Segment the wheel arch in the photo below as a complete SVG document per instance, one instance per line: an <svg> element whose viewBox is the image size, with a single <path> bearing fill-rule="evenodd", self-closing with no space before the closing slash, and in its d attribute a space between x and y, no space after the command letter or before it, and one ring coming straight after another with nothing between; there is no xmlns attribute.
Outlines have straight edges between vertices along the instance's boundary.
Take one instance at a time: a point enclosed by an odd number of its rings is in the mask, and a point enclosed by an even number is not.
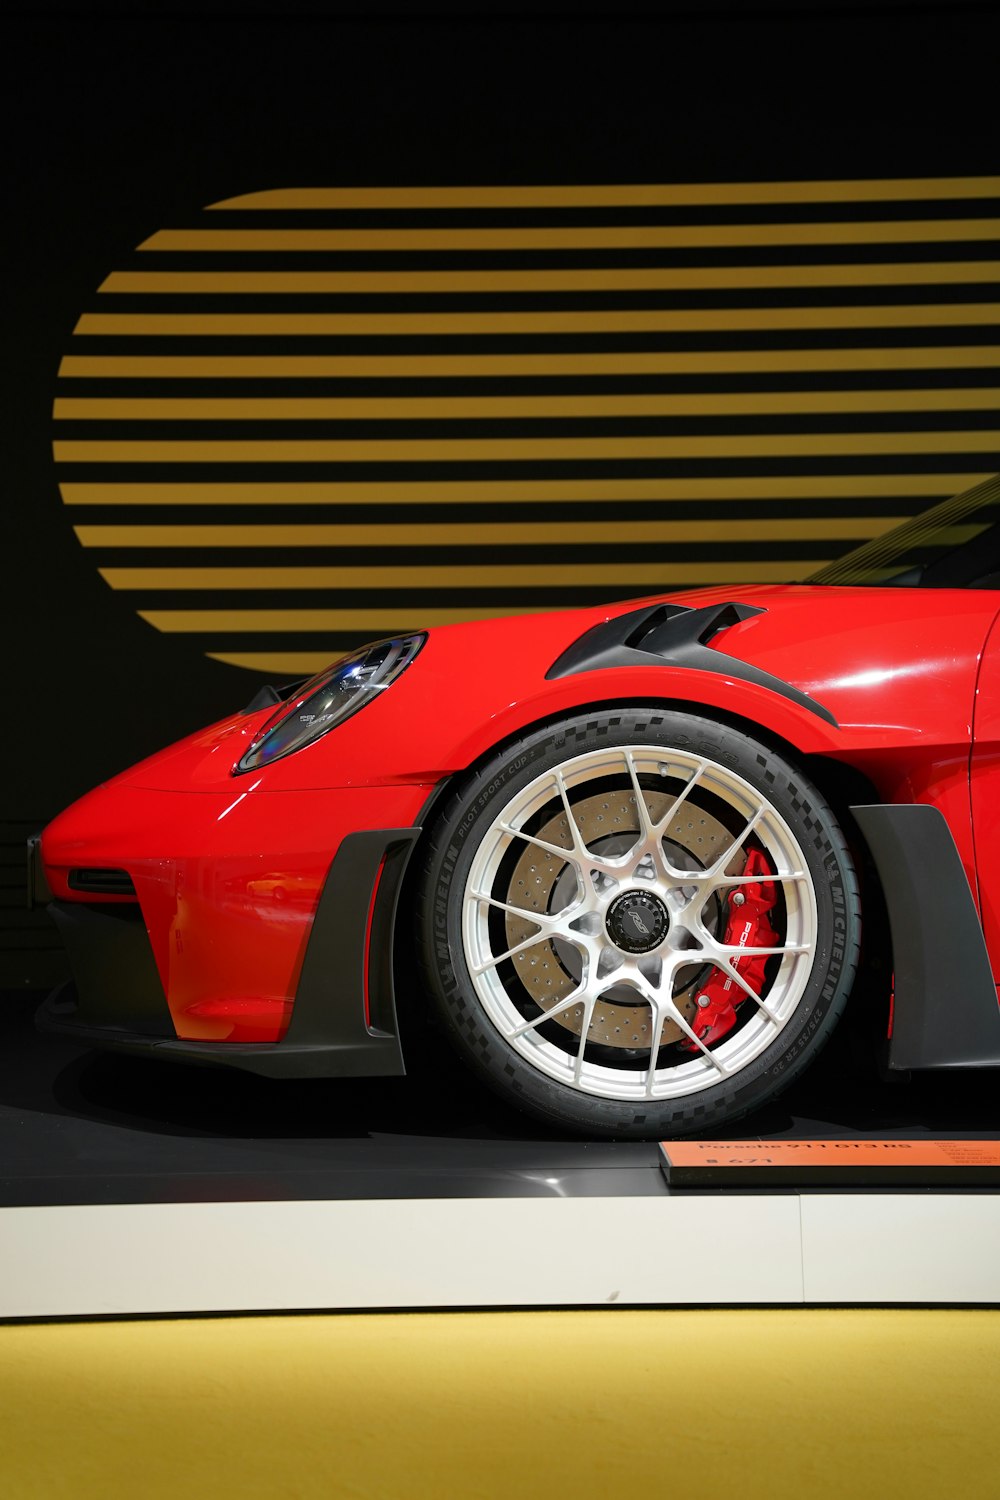
<svg viewBox="0 0 1000 1500"><path fill-rule="evenodd" d="M719 711L716 705L658 695L632 695L612 698L603 697L534 716L448 777L443 777L423 812L422 855L413 861L409 874L413 899L402 903L412 909L413 921L407 935L399 934L418 961L404 968L421 973L425 994L415 993L419 1013L436 1021L429 1034L456 1045L463 1056L490 1086L530 1112L571 1127L640 1134L648 1128L646 1111L630 1116L632 1105L624 1099L600 1105L607 1110L596 1127L553 1097L546 1102L544 1072L515 1078L510 1067L502 1070L515 1081L500 1088L499 1059L491 1054L498 1037L487 1028L479 1035L476 1004L461 995L461 955L463 940L455 928L452 881L469 875L470 842L467 836L478 814L510 776L512 791L534 773L524 752L539 736L546 761L573 753L573 741L600 746L600 738L586 730L609 732L609 741L617 745L646 743L654 751L657 737L649 716L662 713L706 720L702 751L725 765L739 755L744 767L753 771L755 743L764 755L773 748L776 760L771 763L787 806L807 821L801 827L808 830L807 861L813 860L813 889L841 891L841 908L848 921L845 943L839 948L831 941L822 952L830 971L806 979L817 988L808 1004L817 1007L808 1034L822 1046L843 1007L857 955L857 887L849 855L822 793L808 794L806 752L748 718ZM739 1115L749 1108L751 1095L767 1087L776 1091L794 1078L819 1047L800 1045L795 1034L789 1034L790 1052L769 1062L764 1072L750 1074L745 1083L751 1094L733 1095ZM678 1093L680 1114L672 1114L670 1126L685 1130L702 1127L706 1109L698 1091L689 1103ZM815 866L814 834L817 849L821 835L828 840L825 850L843 872L842 882L820 878L828 871ZM728 736L730 728L746 731L751 743L740 749ZM706 1107L730 1114L734 1104L717 1097ZM556 728L570 722L576 726L566 746ZM691 747L699 737L684 738L677 723L677 745ZM835 897L828 897L826 919L831 922ZM763 799L774 801L774 793L761 789ZM844 960L843 975L832 967ZM608 724L620 712L624 722ZM628 1118L613 1115L620 1106ZM749 1061L752 1067L759 1061L756 1052ZM764 1084L773 1069L774 1081ZM533 1086L540 1079L541 1095Z"/></svg>
<svg viewBox="0 0 1000 1500"><path fill-rule="evenodd" d="M859 870L864 867L863 881L876 887L879 901L883 901L879 880L865 841L851 813L851 806L880 800L877 790L865 775L847 761L804 748L768 726L710 702L653 695L638 697L599 697L550 712L521 723L437 783L418 816L420 832L404 876L394 937L394 964L403 1025L416 1014L426 1019L426 1008L405 978L412 969L413 926L401 914L413 910L433 829L449 799L494 756L513 748L523 737L552 728L567 719L590 713L611 713L638 708L694 714L743 733L762 742L801 769L823 795L843 827ZM404 1051L409 1040L404 1034Z"/></svg>
<svg viewBox="0 0 1000 1500"><path fill-rule="evenodd" d="M878 790L866 775L847 760L807 747L770 726L740 713L703 700L650 694L639 696L599 696L525 720L471 757L465 765L439 780L417 818L425 834L442 803L461 782L474 776L495 755L513 747L521 738L552 728L570 718L593 713L612 713L639 708L693 714L741 732L761 741L803 769L839 815L849 818L850 805L881 800Z"/></svg>

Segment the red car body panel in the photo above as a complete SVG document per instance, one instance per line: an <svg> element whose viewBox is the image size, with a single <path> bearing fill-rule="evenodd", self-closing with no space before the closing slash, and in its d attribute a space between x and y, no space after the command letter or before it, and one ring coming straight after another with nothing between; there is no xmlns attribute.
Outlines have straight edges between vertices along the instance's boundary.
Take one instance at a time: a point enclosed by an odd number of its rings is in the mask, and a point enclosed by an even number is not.
<svg viewBox="0 0 1000 1500"><path fill-rule="evenodd" d="M42 859L52 894L62 902L93 900L68 886L69 870L85 865L121 869L131 875L178 1038L265 1042L279 1040L287 1027L305 946L326 873L342 839L355 830L415 826L433 788L529 727L592 707L644 702L676 705L741 720L787 743L798 757L822 756L848 763L867 777L881 802L923 802L939 808L947 820L975 895L977 849L989 894L982 913L995 974L1000 970L1000 910L993 899L1000 801L995 784L1000 764L1000 637L993 633L976 710L980 660L998 612L998 595L990 590L919 590L795 586L700 590L673 597L690 608L738 599L762 611L715 636L718 672L654 663L546 677L557 658L591 626L637 609L641 600L596 609L476 622L432 630L420 655L388 691L309 747L256 771L234 776L233 769L273 709L231 717L174 745L100 787L55 819L42 836ZM756 666L807 694L833 716L835 724L800 702L726 670L729 657ZM976 714L975 779L970 793L974 709Z"/></svg>

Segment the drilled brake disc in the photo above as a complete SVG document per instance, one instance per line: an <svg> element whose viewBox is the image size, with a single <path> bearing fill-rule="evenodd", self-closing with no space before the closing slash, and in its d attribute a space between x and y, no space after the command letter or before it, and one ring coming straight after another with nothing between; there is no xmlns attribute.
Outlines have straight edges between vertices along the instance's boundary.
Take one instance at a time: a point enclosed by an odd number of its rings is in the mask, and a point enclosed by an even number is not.
<svg viewBox="0 0 1000 1500"><path fill-rule="evenodd" d="M571 863L541 848L526 844L502 899L514 906L543 913L559 910L573 900L577 890L575 871ZM640 833L634 791L624 788L587 797L572 805L582 839L593 852L608 858L632 848ZM559 938L534 945L513 956L515 971L528 996L543 1010L551 1009L577 986L581 973L581 955L570 943ZM689 799L679 810L676 821L665 831L664 846L675 868L705 869L733 840L725 826ZM628 985L610 985L595 1008L587 1037L596 1044L648 1052L651 1011L646 1004L629 999L633 992ZM696 993L706 971L702 963L679 971L673 1001L688 1021L696 1011ZM571 842L565 812L559 811L537 831L537 838L569 850ZM530 920L508 912L505 918L508 947L513 948L539 930ZM644 799L654 823L663 817L674 796L661 791L644 791ZM561 1013L552 1023L579 1037L583 1016L582 1006ZM707 927L718 936L724 924L724 911L718 897L713 897L703 917ZM673 1021L664 1022L659 1045L677 1041L683 1033ZM747 856L738 851L724 872L730 875L741 872Z"/></svg>

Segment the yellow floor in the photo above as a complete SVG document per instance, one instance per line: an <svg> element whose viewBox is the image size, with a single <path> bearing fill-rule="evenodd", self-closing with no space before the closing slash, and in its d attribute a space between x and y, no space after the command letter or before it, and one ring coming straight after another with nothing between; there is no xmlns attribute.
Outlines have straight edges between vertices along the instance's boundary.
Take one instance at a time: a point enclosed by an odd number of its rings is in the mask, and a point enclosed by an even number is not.
<svg viewBox="0 0 1000 1500"><path fill-rule="evenodd" d="M0 1491L6 1499L116 1497L351 1497L485 1500L489 1497L677 1496L677 1500L817 1500L939 1496L997 1500L1000 1489L1000 1312L988 1310L614 1310L588 1312L394 1314L0 1326Z"/></svg>

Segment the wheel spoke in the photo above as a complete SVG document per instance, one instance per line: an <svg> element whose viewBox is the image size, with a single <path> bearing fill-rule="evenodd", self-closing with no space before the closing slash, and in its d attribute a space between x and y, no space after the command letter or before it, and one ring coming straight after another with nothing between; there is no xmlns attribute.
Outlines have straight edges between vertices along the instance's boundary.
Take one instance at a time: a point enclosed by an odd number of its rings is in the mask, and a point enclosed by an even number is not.
<svg viewBox="0 0 1000 1500"><path fill-rule="evenodd" d="M525 1022L509 1033L510 1040L517 1039L546 1022L557 1017L580 1003L581 997L585 994L586 984L582 982L578 987L551 1008L545 1010L537 1017Z"/></svg>
<svg viewBox="0 0 1000 1500"><path fill-rule="evenodd" d="M501 821L498 826L502 832L522 840L539 848L548 853L561 857L568 863L579 864L575 850L556 845L534 835L530 835L521 830Z"/></svg>
<svg viewBox="0 0 1000 1500"><path fill-rule="evenodd" d="M594 1013L601 991L595 988L588 993L584 1006L584 1012L581 1020L580 1037L573 1068L573 1082L578 1085L582 1076L585 1052Z"/></svg>
<svg viewBox="0 0 1000 1500"><path fill-rule="evenodd" d="M735 855L741 851L747 839L757 826L764 814L764 806L759 806L742 831L726 850L703 875L703 879L714 879L717 874L722 871Z"/></svg>
<svg viewBox="0 0 1000 1500"><path fill-rule="evenodd" d="M677 971L686 965L683 955L677 954L664 961L660 989L654 989L640 973L630 977L630 982L651 1010L651 1030L650 1057L644 1080L644 1093L647 1098L653 1098L657 1078L656 1063L664 1026L668 1020L673 1022L721 1076L725 1076L729 1071L724 1064L699 1038L673 999L672 990Z"/></svg>
<svg viewBox="0 0 1000 1500"><path fill-rule="evenodd" d="M573 849L581 863L591 862L591 855L584 841L570 802L566 785L561 772L557 767L553 774L553 779L566 815L569 832L572 842Z"/></svg>
<svg viewBox="0 0 1000 1500"><path fill-rule="evenodd" d="M569 924L568 918L576 910L579 903L575 903L555 914L543 913L512 905L483 892L470 892L471 899L513 915L538 927L539 931L523 940L501 954L491 956L486 962L472 965L472 972L477 977L496 967L506 959L511 958L528 948L549 940L555 933L580 948L580 935L576 934Z"/></svg>
<svg viewBox="0 0 1000 1500"><path fill-rule="evenodd" d="M665 820L655 823L651 816L642 789L632 752L625 750L624 757L636 801L639 826L639 839L627 857L631 874L648 857L652 865L653 878L668 879L675 878L677 873L667 857L663 848L663 831ZM667 821L693 783L693 777L682 794L674 803L667 817Z"/></svg>
<svg viewBox="0 0 1000 1500"><path fill-rule="evenodd" d="M763 1013L771 1024L777 1029L780 1029L782 1023L780 1019L762 999L758 995L754 1001L759 1011Z"/></svg>
<svg viewBox="0 0 1000 1500"><path fill-rule="evenodd" d="M746 956L769 956L788 953L796 955L812 951L811 945L799 944L788 944L770 947L756 947L711 943L711 951L721 956L739 958Z"/></svg>
<svg viewBox="0 0 1000 1500"><path fill-rule="evenodd" d="M661 838L667 826L694 789L699 783L707 767L708 763L702 759L698 764L690 777L667 811L654 826L655 831Z"/></svg>
<svg viewBox="0 0 1000 1500"><path fill-rule="evenodd" d="M565 781L560 771L556 769L553 776L566 816L573 844L572 851L557 848L556 852L577 865L581 872L596 871L618 878L629 869L633 856L633 849L621 856L606 857L592 851L585 842L579 825L575 817Z"/></svg>
<svg viewBox="0 0 1000 1500"><path fill-rule="evenodd" d="M557 914L544 913L506 903L492 896L482 892L474 892L469 895L473 899L536 924L541 928L550 929L560 927L564 918L576 907L564 908Z"/></svg>
<svg viewBox="0 0 1000 1500"><path fill-rule="evenodd" d="M753 990L734 965L724 955L720 954L714 957L715 967L723 973L727 978L731 979L771 1022L778 1028L781 1024L779 1018L771 1009L762 998L760 994Z"/></svg>
<svg viewBox="0 0 1000 1500"><path fill-rule="evenodd" d="M673 1001L669 997L665 1007L669 1017L695 1046L720 1074L725 1075L729 1071L719 1057L706 1046L687 1019Z"/></svg>
<svg viewBox="0 0 1000 1500"><path fill-rule="evenodd" d="M651 844L654 838L655 829L641 788L632 753L627 748L624 752L624 759L634 791L636 802L640 833L644 844Z"/></svg>
<svg viewBox="0 0 1000 1500"><path fill-rule="evenodd" d="M519 953L544 941L548 941L548 933L539 933L516 945L502 954L492 956L484 963L471 965L471 972L477 977L495 968L505 960L514 957Z"/></svg>
<svg viewBox="0 0 1000 1500"><path fill-rule="evenodd" d="M722 1062L700 1039L676 1005L666 997L663 1001L652 1006L654 1017L654 1035L651 1046L649 1065L646 1072L645 1093L647 1098L653 1098L656 1081L656 1063L664 1025L668 1021L673 1021L688 1039L722 1077L729 1071Z"/></svg>

